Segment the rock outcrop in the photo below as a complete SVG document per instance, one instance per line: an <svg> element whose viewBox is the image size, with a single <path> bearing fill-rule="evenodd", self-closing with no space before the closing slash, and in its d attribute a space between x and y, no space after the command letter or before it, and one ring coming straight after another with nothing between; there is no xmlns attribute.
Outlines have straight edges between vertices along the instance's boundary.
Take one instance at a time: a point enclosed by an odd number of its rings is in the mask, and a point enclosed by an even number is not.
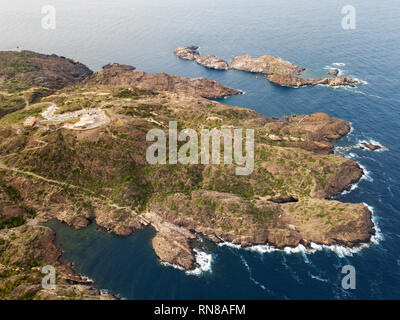
<svg viewBox="0 0 400 320"><path fill-rule="evenodd" d="M55 55L47 55L29 51L13 52L15 51L2 51L0 54L0 88L15 90L20 90L27 89L31 87L43 87L53 89L60 89L77 83L93 73L89 68L75 60Z"/></svg>
<svg viewBox="0 0 400 320"><path fill-rule="evenodd" d="M151 74L133 71L126 66L122 66L118 64L112 64L106 66L103 70L94 74L84 82L87 86L94 85L111 86L128 87L158 92L166 91L193 96L199 96L207 98L219 98L227 96L234 95L241 93L240 91L223 85L219 82L203 78L192 78L190 79L165 73Z"/></svg>
<svg viewBox="0 0 400 320"><path fill-rule="evenodd" d="M174 54L178 57L185 60L195 61L196 63L208 68L218 70L229 70L229 64L224 60L214 55L201 56L199 51L199 47L195 46L183 46L175 49Z"/></svg>

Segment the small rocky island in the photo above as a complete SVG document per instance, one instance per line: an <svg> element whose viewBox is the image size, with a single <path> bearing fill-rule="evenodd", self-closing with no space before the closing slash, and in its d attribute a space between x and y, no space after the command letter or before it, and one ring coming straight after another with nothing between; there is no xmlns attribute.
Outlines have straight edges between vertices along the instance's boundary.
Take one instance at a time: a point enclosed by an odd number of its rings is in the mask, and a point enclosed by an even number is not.
<svg viewBox="0 0 400 320"><path fill-rule="evenodd" d="M231 69L254 73L259 73L265 75L266 79L270 82L280 86L295 87L295 88L307 86L327 85L332 87L345 86L354 87L358 84L365 84L362 81L346 77L338 76L340 71L336 68L327 73L333 77L317 79L310 78L304 79L300 77L301 73L306 69L295 65L290 62L274 56L266 55L256 58L254 58L248 55L237 56L233 58L230 67L227 62L213 55L201 57L199 51L199 47L195 46L183 46L174 50L175 55L182 59L194 61L206 67L218 70L226 70Z"/></svg>
<svg viewBox="0 0 400 320"><path fill-rule="evenodd" d="M312 243L356 247L369 242L375 231L369 210L363 203L346 203L330 199L360 180L364 172L357 163L349 159L333 155L333 142L350 132L350 123L322 113L289 116L284 119L267 118L249 109L231 106L207 99L235 94L240 91L204 78L192 79L162 73L152 74L136 71L134 67L111 63L95 74L76 61L52 55L43 55L30 52L0 52L0 108L7 110L0 118L0 289L1 299L69 299L115 299L112 295L103 294L75 272L71 265L60 261L61 250L54 245L55 232L41 224L54 218L80 230L92 223L118 235L127 236L141 228L152 227L157 231L151 245L159 259L192 271L197 265L195 248L203 236L217 243L230 242L244 247L267 244L280 248L302 246L310 247ZM146 160L146 151L151 143L146 140L147 131L156 128L167 132L170 121L178 119L180 127L197 130L217 128L251 128L255 130L255 169L249 176L237 176L233 165L196 164L188 165L150 165ZM100 125L83 130L74 130L65 123L74 112L94 109L102 111L106 118ZM57 291L46 290L41 287L41 267L50 264L55 266L59 277ZM277 62L264 67L291 75L300 69L286 63ZM42 117L50 107L53 117Z"/></svg>
<svg viewBox="0 0 400 320"><path fill-rule="evenodd" d="M222 70L228 70L229 66L226 61L214 55L201 56L199 52L199 47L195 46L182 46L174 50L174 54L180 58L185 60L189 60L194 61L199 64L203 66L211 69Z"/></svg>

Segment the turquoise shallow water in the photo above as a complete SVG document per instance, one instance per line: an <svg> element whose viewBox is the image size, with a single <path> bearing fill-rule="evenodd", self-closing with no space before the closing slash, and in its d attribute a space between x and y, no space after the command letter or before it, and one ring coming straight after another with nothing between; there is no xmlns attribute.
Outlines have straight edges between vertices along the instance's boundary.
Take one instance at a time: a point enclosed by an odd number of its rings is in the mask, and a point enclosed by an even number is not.
<svg viewBox="0 0 400 320"><path fill-rule="evenodd" d="M354 146L361 140L374 140L385 146L388 150L376 153L361 150L343 151L344 155L351 157L365 167L368 174L352 192L339 197L341 201L364 202L373 207L375 219L380 230L380 241L348 257L326 250L312 254L275 252L262 253L217 246L205 241L203 250L212 256L211 270L197 275L188 275L177 269L161 265L152 251L150 244L154 232L151 228L143 230L130 237L120 238L96 230L95 224L86 230L74 231L58 223L52 223L58 234L57 240L65 252L63 258L74 261L78 271L94 279L98 286L132 299L224 298L283 299L307 299L400 298L400 174L398 170L400 155L400 92L399 88L400 6L396 0L376 1L351 1L357 10L357 29L344 31L341 27L341 9L348 1L289 0L284 2L264 0L239 1L229 0L190 2L181 0L133 1L124 0L108 1L50 1L57 8L57 29L52 31L42 30L40 8L49 1L20 0L3 5L0 14L1 49L23 48L48 53L55 53L80 60L94 70L111 61L130 64L148 72L167 72L190 77L204 76L245 91L246 94L224 99L224 103L252 108L263 115L280 117L294 113L326 112L333 116L353 122L353 133L337 143L339 147ZM320 87L295 89L277 87L254 75L236 71L220 72L206 69L194 63L177 59L171 52L176 46L193 44L200 45L202 54L215 54L229 60L231 56L248 53L255 56L266 54L277 55L307 68L310 75L324 75L326 67L338 62L346 65L340 67L345 74L367 81L367 85L354 89ZM357 271L357 290L346 291L341 288L341 267L347 264L353 264Z"/></svg>

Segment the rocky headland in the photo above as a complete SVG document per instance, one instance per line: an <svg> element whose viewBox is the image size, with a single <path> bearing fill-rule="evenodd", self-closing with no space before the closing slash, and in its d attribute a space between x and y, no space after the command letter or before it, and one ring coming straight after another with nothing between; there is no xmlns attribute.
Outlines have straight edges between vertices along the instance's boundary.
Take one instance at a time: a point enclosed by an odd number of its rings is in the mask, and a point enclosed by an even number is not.
<svg viewBox="0 0 400 320"><path fill-rule="evenodd" d="M206 98L220 98L241 93L241 91L225 86L218 82L204 78L194 78L190 79L179 76L163 73L153 74L137 71L133 71L134 67L114 63L105 66L103 70L94 74L86 79L82 82L89 86L104 86L131 87L144 90L159 92L165 91L194 96L198 96Z"/></svg>
<svg viewBox="0 0 400 320"><path fill-rule="evenodd" d="M265 75L266 79L270 82L280 86L293 87L297 88L307 86L311 86L324 85L332 87L345 86L354 87L358 84L364 84L364 82L357 79L339 76L340 70L335 68L328 72L331 77L316 79L311 78L305 79L300 77L305 68L300 67L295 65L290 62L278 57L267 55L255 58L248 55L237 56L233 58L230 67L227 62L213 55L205 56L200 56L199 47L195 46L182 46L174 50L174 54L180 58L187 60L195 61L200 64L206 67L219 70L226 70L231 69L254 73L259 73Z"/></svg>
<svg viewBox="0 0 400 320"><path fill-rule="evenodd" d="M71 86L55 90L32 88L4 92L4 98L36 97L25 101L23 106L0 117L0 293L2 298L56 299L70 296L75 299L107 298L87 284L65 264L58 262L60 253L54 245L54 232L39 224L55 218L75 228L84 228L92 222L118 235L127 236L139 229L150 226L157 230L152 245L159 259L189 270L196 268L196 247L200 234L217 243L225 241L244 246L267 244L280 248L302 244L308 248L312 243L353 247L369 242L375 231L368 208L362 203L345 203L330 199L361 179L363 170L357 163L349 159L333 155L333 142L350 132L350 124L323 113L289 116L284 119L267 118L249 109L225 105L206 98L240 93L217 82L205 79L188 79L173 75L138 72L131 66L111 64ZM150 165L146 160L146 151L151 143L146 141L147 131L156 128L167 132L170 120L178 120L180 128L191 128L195 130L218 128L251 128L255 130L255 169L249 176L237 176L233 165L196 164ZM103 109L109 121L93 130L79 131L67 129L62 122L53 122L40 116L44 111L55 104L61 114L85 108ZM50 292L41 288L40 267L53 263L66 280L60 280L59 292ZM28 126L24 125L27 117L36 117L37 121ZM31 59L25 56L27 65Z"/></svg>

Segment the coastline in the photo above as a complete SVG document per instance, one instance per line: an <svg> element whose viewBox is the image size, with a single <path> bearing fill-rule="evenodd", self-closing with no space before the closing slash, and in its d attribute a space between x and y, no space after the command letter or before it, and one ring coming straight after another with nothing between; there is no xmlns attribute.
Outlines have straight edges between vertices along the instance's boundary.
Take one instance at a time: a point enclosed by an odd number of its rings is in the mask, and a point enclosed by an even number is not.
<svg viewBox="0 0 400 320"><path fill-rule="evenodd" d="M331 117L324 113L288 116L284 119L266 118L250 109L225 105L207 98L235 95L241 92L205 78L190 79L162 73L150 74L135 71L134 67L115 63L104 66L103 70L95 73L73 60L24 51L17 59L45 61L45 67L37 71L40 75L47 74L46 64L50 62L50 67L60 59L75 71L77 65L83 74L73 87L66 83L63 90L46 92L31 104L50 102L53 107L62 106L63 121L38 120L30 127L15 121L12 114L1 119L6 125L0 133L7 140L7 147L1 157L7 157L7 161L1 162L1 169L10 172L6 180L22 193L18 200L30 199L30 194L38 192L40 185L25 190L31 178L40 181L41 187L51 195L43 202L29 201L38 212L37 217L41 222L55 219L77 229L86 228L93 220L102 228L121 236L127 236L150 224L157 232L152 241L153 249L161 261L180 267L195 275L211 269L212 257L193 246L200 234L218 244L222 238L247 248L274 245L286 252L291 248L317 248L320 242L326 246L349 244L356 246L369 239L374 226L371 220L372 214L366 206L327 200L362 179L364 172L354 161L332 155L334 149L333 142L347 135L351 130L351 123ZM147 146L142 133L155 125L165 128L172 115L186 121L185 125L199 129L214 126L254 128L257 133L256 156L257 170L250 177L235 176L232 166L179 166L166 168L148 166L141 158ZM61 122L70 121L68 111L75 110L76 101L82 101L83 97L103 110L109 119L105 126L84 131L72 130ZM21 149L36 150L26 158L13 149L20 134L29 142ZM94 154L113 161L107 166L105 162L96 163L87 160ZM86 174L83 180L75 173L78 159L81 173ZM114 178L121 179L129 172L131 178L114 184ZM169 181L181 177L182 182L175 187ZM106 180L98 190L99 175ZM18 112L22 113L31 108L30 103ZM117 187L120 192L116 195L109 192ZM224 176L232 181L227 186ZM45 112L40 104L39 115ZM136 150L133 155L124 150ZM65 78L70 79L67 67ZM46 140L38 145L41 136ZM8 166L10 157L14 167ZM30 86L37 86L36 80ZM53 190L56 184L60 190Z"/></svg>

